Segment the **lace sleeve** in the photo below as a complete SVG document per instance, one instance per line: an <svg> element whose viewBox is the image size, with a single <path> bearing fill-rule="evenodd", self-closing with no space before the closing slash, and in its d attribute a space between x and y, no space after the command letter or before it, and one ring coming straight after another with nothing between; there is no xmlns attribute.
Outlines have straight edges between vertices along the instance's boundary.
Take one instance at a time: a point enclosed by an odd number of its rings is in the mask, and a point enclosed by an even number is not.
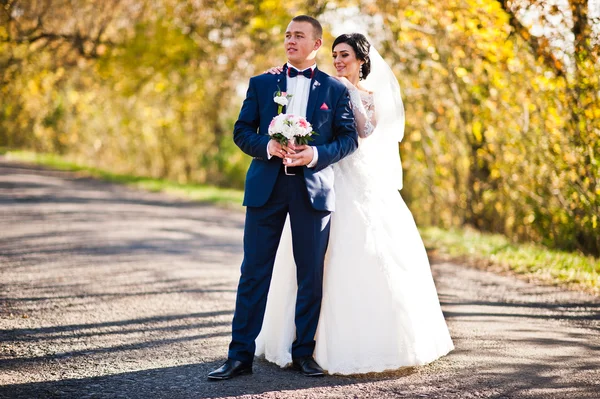
<svg viewBox="0 0 600 399"><path fill-rule="evenodd" d="M357 89L352 89L349 91L350 95L351 105L354 112L359 137L364 138L368 137L374 130L376 126L373 95L364 92L364 94Z"/></svg>

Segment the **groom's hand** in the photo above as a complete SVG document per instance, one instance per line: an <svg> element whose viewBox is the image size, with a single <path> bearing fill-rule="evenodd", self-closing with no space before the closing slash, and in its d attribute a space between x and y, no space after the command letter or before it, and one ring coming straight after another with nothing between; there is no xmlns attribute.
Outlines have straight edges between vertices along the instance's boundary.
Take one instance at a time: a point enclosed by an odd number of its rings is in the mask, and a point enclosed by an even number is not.
<svg viewBox="0 0 600 399"><path fill-rule="evenodd" d="M304 166L309 164L313 160L314 152L313 147L306 145L297 145L292 148L296 152L287 155L286 158L291 159L292 163L286 163L287 166Z"/></svg>
<svg viewBox="0 0 600 399"><path fill-rule="evenodd" d="M274 156L281 158L286 158L289 154L293 154L294 150L286 146L284 146L275 140L271 139L268 144L268 148L267 148L269 155Z"/></svg>

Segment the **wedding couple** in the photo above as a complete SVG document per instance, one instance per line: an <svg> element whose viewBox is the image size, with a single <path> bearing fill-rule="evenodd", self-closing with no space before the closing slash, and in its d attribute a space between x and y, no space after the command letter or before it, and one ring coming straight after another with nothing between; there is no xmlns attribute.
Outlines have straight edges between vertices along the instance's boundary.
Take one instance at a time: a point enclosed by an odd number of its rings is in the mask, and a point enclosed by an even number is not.
<svg viewBox="0 0 600 399"><path fill-rule="evenodd" d="M320 71L315 64L315 56L322 44L322 27L316 19L302 15L293 18L286 30L284 44L288 60L284 68L273 68L265 74L251 78L248 91L234 129L234 142L246 153L253 157L246 179L244 204L247 208L244 235L244 254L232 327L232 337L226 362L207 376L212 380L221 380L252 372L253 356L265 354L266 359L284 367L290 364L306 376L323 376L326 369L330 374L351 374L382 371L429 363L452 350L453 346L439 303L425 249L411 214L398 192L403 177L397 148L404 130L404 112L398 83L389 67L361 34L346 34L337 38L331 48L337 77L332 77ZM317 134L309 145L284 146L269 138L268 126L277 113L276 93L292 95L284 112L306 117Z"/></svg>

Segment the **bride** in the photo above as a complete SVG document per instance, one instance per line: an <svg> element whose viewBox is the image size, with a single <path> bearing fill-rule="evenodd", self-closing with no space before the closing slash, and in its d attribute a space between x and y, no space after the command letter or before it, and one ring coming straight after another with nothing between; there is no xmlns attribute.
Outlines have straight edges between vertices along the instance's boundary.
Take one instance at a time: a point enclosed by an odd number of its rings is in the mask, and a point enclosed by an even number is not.
<svg viewBox="0 0 600 399"><path fill-rule="evenodd" d="M352 374L383 371L429 363L452 350L453 346L440 306L427 255L413 218L398 191L402 184L402 171L398 151L398 143L404 136L404 111L398 83L390 68L362 34L354 33L339 36L332 45L333 62L339 79L348 87L359 134L359 146L357 151L334 165L336 202L336 211L332 213L330 239L325 265L322 307L316 336L315 361L331 374ZM278 248L262 329L256 341L256 353L283 367L291 363L291 347L295 337L294 310L297 287L289 218ZM269 73L278 73L280 68L272 68Z"/></svg>

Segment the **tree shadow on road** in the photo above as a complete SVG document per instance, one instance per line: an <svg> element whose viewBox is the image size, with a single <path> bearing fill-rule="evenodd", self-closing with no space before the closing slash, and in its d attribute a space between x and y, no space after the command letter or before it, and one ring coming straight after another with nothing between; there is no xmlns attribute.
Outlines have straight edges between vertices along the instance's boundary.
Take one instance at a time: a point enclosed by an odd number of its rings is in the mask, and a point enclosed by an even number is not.
<svg viewBox="0 0 600 399"><path fill-rule="evenodd" d="M412 367L401 371L360 377L344 376L326 376L322 378L307 378L290 369L281 369L277 366L257 358L254 365L254 374L239 377L226 381L210 381L205 377L211 370L219 366L221 361L137 371L97 377L1 386L0 391L0 398L22 399L37 398L114 398L118 397L135 398L203 398L207 399L245 395L256 395L269 392L286 391L300 391L306 389L324 387L341 387L352 384L395 379L402 375L408 375L415 371Z"/></svg>
<svg viewBox="0 0 600 399"><path fill-rule="evenodd" d="M485 397L502 399L571 397L576 398L597 398L598 382L593 380L594 370L586 366L580 370L580 379L566 378L559 365L545 364L528 364L504 358L496 365L457 367L449 373L448 368L457 365L445 358L430 366L403 369L395 372L357 376L327 376L319 379L305 377L292 370L280 368L263 360L255 360L254 374L243 376L227 381L211 382L206 379L207 373L220 365L220 361L143 370L93 377L0 386L0 398L20 399L31 398L45 399L56 398L70 399L97 398L126 398L135 399L158 398L179 399L187 398L210 399L260 395L266 398L299 398L304 397L351 398L480 398Z"/></svg>

